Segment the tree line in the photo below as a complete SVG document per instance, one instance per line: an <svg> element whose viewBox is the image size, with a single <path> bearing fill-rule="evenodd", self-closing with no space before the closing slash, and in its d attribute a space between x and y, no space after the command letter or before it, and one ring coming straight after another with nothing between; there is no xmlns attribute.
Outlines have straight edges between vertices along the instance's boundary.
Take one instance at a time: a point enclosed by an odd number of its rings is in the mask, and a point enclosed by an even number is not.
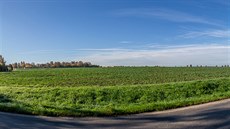
<svg viewBox="0 0 230 129"><path fill-rule="evenodd" d="M5 71L12 71L14 69L21 68L25 69L28 68L66 68L83 67L101 67L98 65L91 64L91 62L76 61L66 62L56 62L52 61L47 63L28 63L24 61L22 61L18 63L17 62L12 64L6 65L6 61L4 59L2 55L0 55L0 72Z"/></svg>
<svg viewBox="0 0 230 129"><path fill-rule="evenodd" d="M95 65L91 64L91 62L76 61L66 62L55 62L53 61L45 63L28 63L24 61L19 62L21 63L16 63L18 62L11 64L14 69L17 68L66 68L81 67L99 67L99 65Z"/></svg>

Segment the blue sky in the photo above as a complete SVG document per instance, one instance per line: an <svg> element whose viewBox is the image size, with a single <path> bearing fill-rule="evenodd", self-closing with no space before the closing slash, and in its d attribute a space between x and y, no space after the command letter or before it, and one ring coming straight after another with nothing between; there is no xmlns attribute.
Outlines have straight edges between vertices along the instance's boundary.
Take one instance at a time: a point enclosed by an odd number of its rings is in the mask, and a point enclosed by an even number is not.
<svg viewBox="0 0 230 129"><path fill-rule="evenodd" d="M4 56L8 63L18 62L23 60L29 62L34 62L39 63L51 61L67 61L76 60L89 61L95 64L104 65L155 65L170 66L191 64L196 65L221 65L230 64L230 2L227 0L64 0L2 0L0 3L0 53Z"/></svg>

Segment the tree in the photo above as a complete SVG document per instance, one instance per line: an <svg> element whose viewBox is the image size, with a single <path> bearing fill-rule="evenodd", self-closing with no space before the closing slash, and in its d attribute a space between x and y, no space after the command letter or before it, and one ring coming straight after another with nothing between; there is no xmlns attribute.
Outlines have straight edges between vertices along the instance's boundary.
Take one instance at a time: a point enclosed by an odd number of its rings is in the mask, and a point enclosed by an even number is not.
<svg viewBox="0 0 230 129"><path fill-rule="evenodd" d="M7 68L9 72L13 71L13 66L10 64Z"/></svg>
<svg viewBox="0 0 230 129"><path fill-rule="evenodd" d="M23 61L21 61L20 66L21 68L25 68L25 62Z"/></svg>
<svg viewBox="0 0 230 129"><path fill-rule="evenodd" d="M4 56L0 55L0 72L3 71L8 71L8 70L5 64L6 64L6 62L3 57Z"/></svg>
<svg viewBox="0 0 230 129"><path fill-rule="evenodd" d="M0 66L5 66L5 62L6 63L2 55L0 55Z"/></svg>
<svg viewBox="0 0 230 129"><path fill-rule="evenodd" d="M78 64L79 67L83 67L84 63L81 61L79 61Z"/></svg>

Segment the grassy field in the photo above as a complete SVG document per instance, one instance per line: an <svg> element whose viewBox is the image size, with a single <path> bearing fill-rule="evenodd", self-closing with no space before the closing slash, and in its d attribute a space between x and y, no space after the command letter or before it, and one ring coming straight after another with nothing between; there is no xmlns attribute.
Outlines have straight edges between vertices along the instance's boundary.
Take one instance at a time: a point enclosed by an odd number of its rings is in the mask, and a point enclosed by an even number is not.
<svg viewBox="0 0 230 129"><path fill-rule="evenodd" d="M114 68L92 68L58 69L39 69L19 70L9 73L0 73L0 111L4 111L39 115L62 116L93 116L116 115L136 113L151 111L161 110L202 103L230 97L230 68L203 67L201 68L195 67L191 68L181 67L174 68L164 67L116 67Z"/></svg>
<svg viewBox="0 0 230 129"><path fill-rule="evenodd" d="M212 79L224 77L230 77L230 68L214 68L216 67L211 68L209 67L197 68L177 67L179 68L161 67L116 67L114 68L79 68L71 69L73 68L53 69L41 69L19 70L15 71L11 73L0 73L0 86L14 86L14 87L18 86L47 87L53 87L60 86L65 87L88 86L114 86L126 85L149 84L155 84L175 82L188 81L208 79Z"/></svg>

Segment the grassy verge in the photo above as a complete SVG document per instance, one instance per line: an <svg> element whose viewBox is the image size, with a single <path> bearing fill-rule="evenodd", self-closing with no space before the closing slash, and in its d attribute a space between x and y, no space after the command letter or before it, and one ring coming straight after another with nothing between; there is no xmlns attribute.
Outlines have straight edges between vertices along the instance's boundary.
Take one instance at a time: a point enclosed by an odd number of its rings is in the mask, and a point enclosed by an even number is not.
<svg viewBox="0 0 230 129"><path fill-rule="evenodd" d="M150 111L156 111L191 105L212 101L230 97L230 78L209 80L177 83L150 85L122 86L107 86L101 87L97 86L91 87L12 87L0 86L0 111L15 112L19 113L40 115L55 116L107 116L127 114L138 113Z"/></svg>

